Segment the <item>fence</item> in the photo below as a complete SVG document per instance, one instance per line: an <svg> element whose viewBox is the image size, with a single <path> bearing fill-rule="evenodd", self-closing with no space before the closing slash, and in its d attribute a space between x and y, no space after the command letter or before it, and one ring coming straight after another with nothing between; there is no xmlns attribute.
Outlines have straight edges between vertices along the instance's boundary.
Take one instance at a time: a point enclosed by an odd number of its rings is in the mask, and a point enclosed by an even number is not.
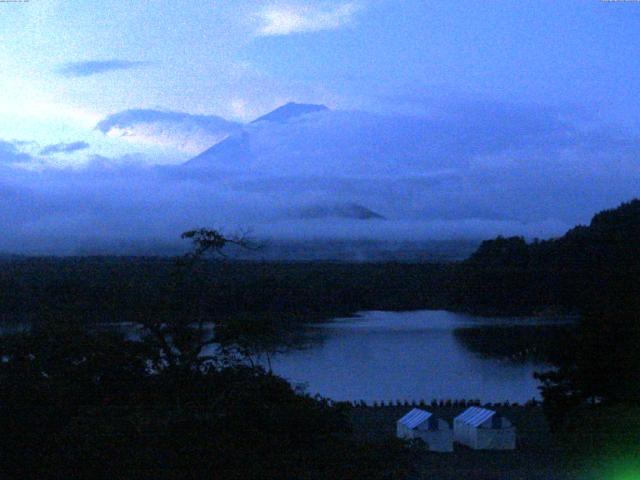
<svg viewBox="0 0 640 480"><path fill-rule="evenodd" d="M474 406L483 406L489 408L529 407L536 407L541 405L540 401L532 399L522 404L515 402L482 403L479 399L435 399L427 402L423 399L418 400L396 399L396 400L383 401L385 400L368 402L364 400L344 401L330 401L335 405L347 405L356 408L386 408L391 407L436 408L440 407L463 408Z"/></svg>

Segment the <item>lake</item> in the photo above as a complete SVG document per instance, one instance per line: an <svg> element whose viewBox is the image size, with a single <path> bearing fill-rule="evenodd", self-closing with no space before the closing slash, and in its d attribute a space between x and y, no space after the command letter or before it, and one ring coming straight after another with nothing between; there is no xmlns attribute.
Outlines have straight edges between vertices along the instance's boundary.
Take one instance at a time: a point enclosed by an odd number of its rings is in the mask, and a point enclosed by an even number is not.
<svg viewBox="0 0 640 480"><path fill-rule="evenodd" d="M307 392L338 400L375 402L403 400L479 399L483 402L524 402L533 398L540 399L533 373L548 367L543 363L530 360L517 361L501 358L492 358L473 351L455 334L456 330L472 328L477 331L498 327L557 325L566 325L570 320L555 318L487 318L444 311L426 311L405 312L362 312L356 316L308 326L308 334L313 340L308 348L279 354L272 359L273 372L296 384L305 384ZM0 324L0 335L29 329L29 323L20 319L6 320ZM112 323L105 326L122 330L133 338L138 338L138 327L128 323ZM519 338L527 344L528 338Z"/></svg>
<svg viewBox="0 0 640 480"><path fill-rule="evenodd" d="M491 319L443 311L415 311L411 312L363 312L358 317L338 319L332 322L312 327L323 339L307 349L279 354L272 360L273 371L294 383L306 384L308 393L321 395L337 400L364 400L369 403L376 401L451 399L479 399L484 402L524 402L532 398L540 399L533 373L545 368L544 364L532 361L516 362L482 356L469 350L455 337L454 330L467 327L552 324L568 323L562 320L509 318Z"/></svg>

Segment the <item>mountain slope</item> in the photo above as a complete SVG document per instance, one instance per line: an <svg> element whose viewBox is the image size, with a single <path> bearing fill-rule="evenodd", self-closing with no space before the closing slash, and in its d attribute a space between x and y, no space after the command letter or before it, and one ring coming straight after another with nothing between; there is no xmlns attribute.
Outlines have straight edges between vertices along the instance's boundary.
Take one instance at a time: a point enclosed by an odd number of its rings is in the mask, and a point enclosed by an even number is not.
<svg viewBox="0 0 640 480"><path fill-rule="evenodd" d="M291 119L299 117L307 114L325 111L329 110L326 106L322 105L306 104L299 104L294 102L290 102L261 117L250 123L267 122L284 123Z"/></svg>
<svg viewBox="0 0 640 480"><path fill-rule="evenodd" d="M184 165L190 167L213 169L227 169L225 168L249 163L252 159L250 140L250 135L244 131L240 133L233 135L203 152L185 163Z"/></svg>
<svg viewBox="0 0 640 480"><path fill-rule="evenodd" d="M385 217L374 211L362 205L354 203L345 203L347 204L327 205L315 205L302 208L297 212L297 217L303 219L315 219L338 218L361 220L383 220Z"/></svg>
<svg viewBox="0 0 640 480"><path fill-rule="evenodd" d="M222 169L240 174L289 175L298 176L321 175L380 175L422 173L448 164L458 156L466 155L460 148L455 132L449 132L447 125L437 125L426 119L410 117L391 117L360 112L332 111L323 107L303 108L284 106L284 110L277 110L244 127L242 133L235 134L185 163L189 168L210 169ZM308 121L294 121L302 115L301 111L315 113L308 116Z"/></svg>

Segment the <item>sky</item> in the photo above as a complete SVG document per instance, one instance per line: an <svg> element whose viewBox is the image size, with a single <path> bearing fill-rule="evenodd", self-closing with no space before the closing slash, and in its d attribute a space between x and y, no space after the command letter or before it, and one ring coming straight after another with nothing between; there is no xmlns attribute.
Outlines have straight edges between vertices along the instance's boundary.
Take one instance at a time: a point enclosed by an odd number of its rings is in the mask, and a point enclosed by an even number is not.
<svg viewBox="0 0 640 480"><path fill-rule="evenodd" d="M9 218L41 200L61 215L82 205L84 213L73 220L26 220L22 233L51 231L64 238L70 224L82 231L122 207L123 197L130 198L152 179L181 174L147 170L154 165L177 166L231 137L248 134L255 159L240 172L223 168L216 177L172 181L163 198L175 200L181 211L196 209L210 190L229 192L223 205L233 211L239 198L249 212L256 210L238 186L253 182L306 185L287 197L268 197L279 208L292 197L303 206L326 201L364 204L397 224L397 236L413 230L401 222L430 222L431 229L458 235L472 222L514 222L508 231L549 236L637 193L640 109L636 75L640 72L640 3L591 0L538 1L320 0L189 0L124 2L113 0L31 0L25 3L0 3L0 196L7 194L1 215ZM246 123L290 101L327 105L332 113L306 117L306 125L250 127ZM336 162L340 146L351 145L336 129L364 138L377 148L362 148ZM387 196L348 195L365 179L383 185ZM424 187L424 180L448 175L458 178L458 186ZM309 184L339 184L345 189L305 196ZM72 193L85 189L97 206L92 212L85 209L88 202ZM327 167L314 170L299 166L311 158ZM218 218L195 215L194 220L226 222L232 214ZM410 190L412 208L401 210L406 198L397 192ZM411 152L414 162L395 162L401 152ZM236 223L260 224L268 216L247 218ZM475 231L474 236L503 232L494 227ZM449 231L433 225L454 221L460 225ZM126 231L126 221L117 229L107 221L104 231ZM90 188L97 180L108 183L100 192ZM114 174L124 168L135 169L135 174ZM489 192L488 179L501 179ZM113 178L130 178L126 186ZM277 169L266 160L278 158ZM317 140L301 142L302 134ZM362 167L364 153L372 158ZM262 208L265 198L254 199Z"/></svg>

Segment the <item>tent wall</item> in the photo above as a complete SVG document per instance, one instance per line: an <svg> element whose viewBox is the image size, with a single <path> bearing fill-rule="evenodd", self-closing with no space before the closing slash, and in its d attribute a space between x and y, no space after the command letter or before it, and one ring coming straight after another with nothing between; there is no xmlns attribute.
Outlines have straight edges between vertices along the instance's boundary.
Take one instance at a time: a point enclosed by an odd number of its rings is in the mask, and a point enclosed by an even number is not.
<svg viewBox="0 0 640 480"><path fill-rule="evenodd" d="M473 437L474 437L471 426L463 422L458 420L454 420L454 440L462 444L472 447L473 443Z"/></svg>
<svg viewBox="0 0 640 480"><path fill-rule="evenodd" d="M454 438L456 442L467 446L473 449L502 450L511 450L516 448L516 432L514 427L498 429L485 428L479 427L477 428L460 422L454 426Z"/></svg>
<svg viewBox="0 0 640 480"><path fill-rule="evenodd" d="M397 423L397 437L408 440L417 439L421 439L427 446L430 451L441 452L453 452L453 431L447 422L441 419L437 419L437 429L433 429L434 425L434 421L429 422L425 422L412 429L400 422Z"/></svg>
<svg viewBox="0 0 640 480"><path fill-rule="evenodd" d="M502 416L492 411L476 407L471 407L454 420L454 440L473 449L494 450L511 450L516 448L516 430L509 420Z"/></svg>
<svg viewBox="0 0 640 480"><path fill-rule="evenodd" d="M403 424L399 422L397 424L397 437L400 438L409 440L414 438L414 431Z"/></svg>
<svg viewBox="0 0 640 480"><path fill-rule="evenodd" d="M430 451L439 452L453 452L453 433L451 429L445 429L447 430L423 431L416 431L416 438L422 439L425 443Z"/></svg>

